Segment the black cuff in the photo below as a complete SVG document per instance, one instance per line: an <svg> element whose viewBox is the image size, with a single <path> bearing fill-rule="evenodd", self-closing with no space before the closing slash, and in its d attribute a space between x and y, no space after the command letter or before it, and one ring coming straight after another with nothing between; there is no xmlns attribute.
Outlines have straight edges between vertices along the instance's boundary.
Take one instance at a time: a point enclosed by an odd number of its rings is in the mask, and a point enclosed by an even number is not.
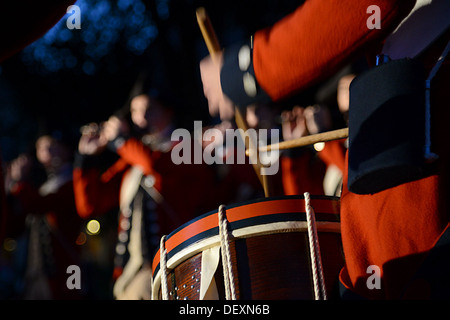
<svg viewBox="0 0 450 320"><path fill-rule="evenodd" d="M253 67L253 50L250 41L243 44L234 45L224 50L224 63L221 72L221 83L223 92L238 106L242 109L251 104L256 103L268 103L272 101L264 90L259 85L256 79Z"/></svg>
<svg viewBox="0 0 450 320"><path fill-rule="evenodd" d="M117 153L117 150L124 145L124 144L128 138L129 137L122 136L118 136L113 140L108 142L107 144L107 148L111 151L115 153Z"/></svg>

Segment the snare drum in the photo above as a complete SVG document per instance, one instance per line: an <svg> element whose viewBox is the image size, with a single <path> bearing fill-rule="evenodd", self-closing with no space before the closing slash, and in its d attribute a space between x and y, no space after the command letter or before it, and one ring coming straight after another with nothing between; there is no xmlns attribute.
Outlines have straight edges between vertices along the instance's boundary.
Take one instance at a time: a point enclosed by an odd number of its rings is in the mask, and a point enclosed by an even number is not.
<svg viewBox="0 0 450 320"><path fill-rule="evenodd" d="M278 299L314 299L313 273L305 206L304 196L286 196L275 198L268 198L226 207L226 212L229 240L229 253L231 264L228 264L236 299L259 299L263 300ZM218 210L198 217L174 231L165 238L164 246L166 253L163 257L167 277L162 277L159 249L153 261L153 276L152 299L161 299L161 279L167 284L167 298L174 300L225 299L225 290L226 284L222 258ZM311 196L310 203L315 213L315 221L320 249L324 283L329 298L337 286L339 273L344 263L340 231L339 208L339 198L324 196Z"/></svg>

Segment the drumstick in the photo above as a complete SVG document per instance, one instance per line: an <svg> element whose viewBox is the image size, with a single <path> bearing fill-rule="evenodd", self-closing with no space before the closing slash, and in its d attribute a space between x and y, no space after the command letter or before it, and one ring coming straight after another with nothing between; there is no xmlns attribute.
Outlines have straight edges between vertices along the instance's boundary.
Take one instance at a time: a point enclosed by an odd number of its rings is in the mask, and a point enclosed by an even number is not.
<svg viewBox="0 0 450 320"><path fill-rule="evenodd" d="M280 143L264 146L259 147L258 150L260 152L266 152L276 148L279 150L289 149L292 148L305 146L321 142L325 142L344 138L348 138L348 128L340 129L321 133L307 136L295 139L284 141Z"/></svg>
<svg viewBox="0 0 450 320"><path fill-rule="evenodd" d="M197 21L203 37L206 44L211 57L214 61L217 59L217 53L221 51L219 42L206 11L202 6L196 10ZM253 167L264 189L265 195L267 198L272 193L270 184L266 175L261 175L261 165L258 158L257 163L253 163ZM248 127L246 122L243 117L241 112L238 107L235 106L235 120L237 127L245 132L247 132ZM249 138L248 147L247 145L245 137L242 137L246 146L246 154L249 155L249 150L256 150L254 143L250 137Z"/></svg>
<svg viewBox="0 0 450 320"><path fill-rule="evenodd" d="M202 35L212 59L217 59L217 53L221 51L221 48L214 30L208 15L207 15L206 11L202 6L196 10L196 15L198 24L201 31Z"/></svg>

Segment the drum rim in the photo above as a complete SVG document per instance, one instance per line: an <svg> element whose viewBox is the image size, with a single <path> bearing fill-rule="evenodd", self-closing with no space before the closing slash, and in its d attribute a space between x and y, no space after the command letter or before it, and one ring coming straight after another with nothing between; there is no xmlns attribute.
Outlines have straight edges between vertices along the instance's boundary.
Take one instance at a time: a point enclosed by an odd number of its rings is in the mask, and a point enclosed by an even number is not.
<svg viewBox="0 0 450 320"><path fill-rule="evenodd" d="M182 250L204 239L211 238L218 235L217 210L212 210L193 219L182 225L169 234L166 238L167 261L168 260ZM266 213L262 215L251 215L243 218L233 219L229 220L231 230L245 228L252 225L266 224L291 221L295 222L300 221L306 221L306 216L304 212L304 207L299 204L298 209L291 212L283 213ZM321 200L327 200L326 203L333 203L327 208L335 208L334 212L324 212L321 207L315 207L316 219L318 223L323 222L340 222L339 209L339 197L320 195L315 196L311 195L311 203L313 207ZM256 205L268 202L274 203L280 201L290 201L295 200L304 201L303 195L296 195L294 196L284 196L263 198L234 204L227 206L227 211L237 208L242 208L249 205ZM183 239L185 241L172 241L176 235L190 226L193 228L197 224L202 225L201 219L204 225L209 218L213 220L214 227L206 229ZM158 249L155 253L152 263L153 277L157 275L159 271L159 264L160 250Z"/></svg>

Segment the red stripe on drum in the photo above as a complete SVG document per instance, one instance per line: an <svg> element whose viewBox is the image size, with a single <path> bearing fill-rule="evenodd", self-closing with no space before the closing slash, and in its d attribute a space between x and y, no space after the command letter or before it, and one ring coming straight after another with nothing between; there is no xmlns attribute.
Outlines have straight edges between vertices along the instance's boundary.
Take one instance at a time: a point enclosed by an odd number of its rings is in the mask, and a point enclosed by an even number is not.
<svg viewBox="0 0 450 320"><path fill-rule="evenodd" d="M274 199L267 198L259 201L241 205L230 206L227 210L227 218L230 223L242 220L268 215L301 212L305 212L305 202L303 197L280 198ZM168 253L182 243L187 240L205 231L218 227L218 217L217 212L214 212L194 220L183 227L174 233L168 236L165 243L165 247ZM311 196L311 204L316 214L319 215L324 213L329 214L334 214L339 215L340 207L339 199L334 197L316 196ZM160 255L158 250L153 261L152 268L154 273L158 266L160 261Z"/></svg>

